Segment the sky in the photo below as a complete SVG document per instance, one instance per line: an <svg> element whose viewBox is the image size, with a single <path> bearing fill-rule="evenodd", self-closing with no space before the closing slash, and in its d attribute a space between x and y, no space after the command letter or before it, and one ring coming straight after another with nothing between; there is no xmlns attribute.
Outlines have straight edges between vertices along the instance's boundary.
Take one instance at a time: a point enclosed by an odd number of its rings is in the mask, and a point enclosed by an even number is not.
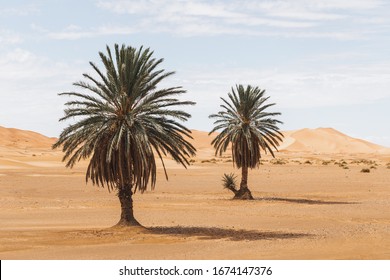
<svg viewBox="0 0 390 280"><path fill-rule="evenodd" d="M98 51L105 51L106 45L113 47L115 43L138 47L150 47L154 52L154 58L163 58L162 69L177 72L164 82L163 86L182 86L187 92L183 98L197 102L196 106L185 108L193 116L186 124L189 128L208 131L214 126L208 116L219 111L220 97L225 97L235 84L252 85L265 89L270 102L276 103L270 110L281 113L282 130L291 130L304 128L331 127L352 136L390 147L390 16L390 0L230 0L226 1L146 0L16 0L12 1L0 0L0 125L36 131L49 136L57 136L67 124L58 122L63 115L65 97L58 96L58 93L77 90L72 84L83 79L82 73L94 73L88 61L99 63Z"/></svg>

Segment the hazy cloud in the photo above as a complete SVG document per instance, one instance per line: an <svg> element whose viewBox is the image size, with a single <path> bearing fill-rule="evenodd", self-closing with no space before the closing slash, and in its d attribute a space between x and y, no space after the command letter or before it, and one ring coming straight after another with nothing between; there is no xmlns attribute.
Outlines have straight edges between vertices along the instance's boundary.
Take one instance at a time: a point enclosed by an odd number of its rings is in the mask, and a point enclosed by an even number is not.
<svg viewBox="0 0 390 280"><path fill-rule="evenodd" d="M36 5L32 4L25 4L27 5L23 5L8 7L4 7L7 5L1 5L4 6L0 8L0 15L3 16L27 16L33 14L38 14L40 11L38 7ZM9 2L12 3L12 1Z"/></svg>
<svg viewBox="0 0 390 280"><path fill-rule="evenodd" d="M23 40L21 36L17 33L9 30L0 29L0 44L2 45L17 44L23 42Z"/></svg>
<svg viewBox="0 0 390 280"><path fill-rule="evenodd" d="M358 29L351 33L351 24L365 19L370 10L380 9L384 2L375 0L341 1L326 0L313 1L305 0L289 1L285 0L271 1L240 1L236 0L230 1L182 1L178 0L170 1L156 1L152 0L130 1L123 0L119 1L103 0L97 2L98 7L121 15L128 14L142 17L142 28L138 32L151 32L162 31L187 36L227 34L241 34L255 36L265 36L329 38L346 40L359 39L367 34ZM328 22L334 22L339 25L330 27L324 28L324 24ZM355 11L359 11L360 16L350 14ZM371 24L386 24L377 22Z"/></svg>
<svg viewBox="0 0 390 280"><path fill-rule="evenodd" d="M0 117L2 124L22 128L28 128L40 131L44 131L49 128L51 129L50 135L56 135L60 129L57 121L62 114L63 104L64 100L57 96L58 92L69 90L72 88L71 84L81 77L82 68L78 63L54 61L45 57L39 56L25 49L18 48L14 50L0 55Z"/></svg>
<svg viewBox="0 0 390 280"><path fill-rule="evenodd" d="M71 25L67 27L63 31L55 32L48 32L48 37L53 39L62 40L73 40L89 38L101 36L120 35L132 34L137 32L137 29L133 27L120 26L116 26L104 25L97 28L86 29L82 29L80 26Z"/></svg>
<svg viewBox="0 0 390 280"><path fill-rule="evenodd" d="M179 75L184 79L177 82L181 84L192 93L199 106L215 107L219 101L217 96L223 96L229 91L231 86L239 83L257 85L265 89L273 96L273 100L280 106L286 108L292 108L326 106L335 106L353 104L365 104L368 102L374 102L386 98L390 98L390 92L386 89L390 88L390 64L385 64L381 65L339 66L330 67L314 71L311 69L304 71L300 71L289 69L282 69L260 70L240 68L221 69L217 68L213 69L197 69L191 70ZM210 97L215 95L215 99Z"/></svg>

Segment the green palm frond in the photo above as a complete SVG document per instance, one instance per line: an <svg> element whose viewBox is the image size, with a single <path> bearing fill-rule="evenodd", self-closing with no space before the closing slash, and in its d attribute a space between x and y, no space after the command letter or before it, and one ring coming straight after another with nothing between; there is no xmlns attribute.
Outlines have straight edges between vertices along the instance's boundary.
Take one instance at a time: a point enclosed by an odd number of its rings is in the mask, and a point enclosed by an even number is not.
<svg viewBox="0 0 390 280"><path fill-rule="evenodd" d="M264 97L265 91L257 87L236 85L236 88L232 88L230 93L228 93L228 100L221 98L223 104L220 105L223 110L208 117L215 119L214 123L214 127L210 133L221 131L212 141L212 145L214 146L216 155L220 155L227 150L229 144L231 144L233 161L238 168L244 166L252 168L258 166L261 156L261 151L268 152L273 156L275 151L282 140L283 136L278 127L282 122L273 117L280 115L280 113L273 113L265 111L275 103L267 103L269 97Z"/></svg>
<svg viewBox="0 0 390 280"><path fill-rule="evenodd" d="M159 83L174 73L158 68L163 60L153 58L153 52L142 47L137 49L130 47L115 45L114 52L107 45L107 53L98 53L105 68L101 71L94 63L90 63L96 75L83 74L85 80L73 84L83 91L60 93L73 99L66 103L65 115L60 121L76 119L76 122L65 128L52 148L61 147L65 154L63 160L67 162L67 167L72 167L81 159L90 159L85 179L90 179L92 183L112 189L127 185L134 186L134 191L138 189L144 192L149 184L154 188L156 181L156 168L155 155L163 162L163 155L168 155L185 167L189 164L188 158L195 155L196 150L185 138L191 138L191 131L180 123L187 120L192 116L179 108L186 105L194 105L194 102L178 100L178 96L186 92L180 87L158 88Z"/></svg>

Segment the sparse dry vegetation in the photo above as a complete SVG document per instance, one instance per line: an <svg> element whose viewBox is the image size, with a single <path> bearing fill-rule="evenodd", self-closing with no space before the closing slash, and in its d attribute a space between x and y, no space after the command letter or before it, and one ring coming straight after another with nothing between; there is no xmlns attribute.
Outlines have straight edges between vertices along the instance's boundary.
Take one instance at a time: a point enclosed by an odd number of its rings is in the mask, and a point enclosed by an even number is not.
<svg viewBox="0 0 390 280"><path fill-rule="evenodd" d="M202 160L201 163L215 163L218 161L214 158L213 158L209 160L208 159L206 160Z"/></svg>
<svg viewBox="0 0 390 280"><path fill-rule="evenodd" d="M283 165L288 163L288 160L283 159L279 158L274 158L276 159L272 159L270 162L275 165Z"/></svg>
<svg viewBox="0 0 390 280"><path fill-rule="evenodd" d="M341 168L345 169L349 169L347 161L343 159L339 160L341 161L334 161L334 165L337 165Z"/></svg>
<svg viewBox="0 0 390 280"><path fill-rule="evenodd" d="M364 173L370 173L371 170L368 168L364 168L359 172Z"/></svg>
<svg viewBox="0 0 390 280"><path fill-rule="evenodd" d="M371 160L363 159L359 159L357 160L353 160L352 159L351 164L355 164L359 165L361 164L369 166L376 165L374 166L378 166L379 165L375 162L377 161Z"/></svg>
<svg viewBox="0 0 390 280"><path fill-rule="evenodd" d="M292 160L293 163L302 164L302 162L298 160Z"/></svg>

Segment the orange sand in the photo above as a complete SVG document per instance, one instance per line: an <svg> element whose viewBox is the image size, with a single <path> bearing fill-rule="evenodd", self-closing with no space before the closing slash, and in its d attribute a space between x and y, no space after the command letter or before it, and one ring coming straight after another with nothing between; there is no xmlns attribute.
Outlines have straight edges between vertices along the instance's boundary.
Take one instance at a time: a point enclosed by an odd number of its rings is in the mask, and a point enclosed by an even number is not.
<svg viewBox="0 0 390 280"><path fill-rule="evenodd" d="M134 195L136 217L147 229L117 229L111 228L119 218L119 204L115 195L104 189L85 184L86 162L82 162L73 170L66 169L61 161L62 152L49 149L53 139L31 132L0 127L0 259L390 259L390 169L386 167L390 160L389 150L365 141L351 138L332 129L303 130L286 132L286 139L282 147L282 152L277 153L278 162L265 155L261 168L250 171L249 185L256 199L252 201L231 201L232 194L221 187L221 176L225 173L234 172L239 176L239 171L234 169L229 154L219 157L214 156L207 132L194 131L194 143L198 150L198 156L187 170L167 159L169 182L165 181L163 170L159 169L156 190ZM369 168L371 173L361 173L361 168Z"/></svg>

